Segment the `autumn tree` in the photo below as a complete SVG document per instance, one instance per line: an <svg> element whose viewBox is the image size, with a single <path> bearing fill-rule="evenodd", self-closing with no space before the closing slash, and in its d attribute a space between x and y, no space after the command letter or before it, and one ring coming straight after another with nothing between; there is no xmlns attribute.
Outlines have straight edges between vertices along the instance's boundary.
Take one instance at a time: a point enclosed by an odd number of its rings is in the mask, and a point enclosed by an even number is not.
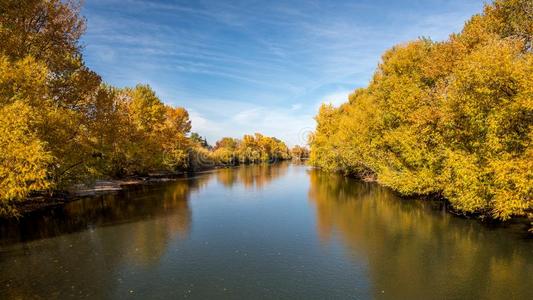
<svg viewBox="0 0 533 300"><path fill-rule="evenodd" d="M31 105L38 117L39 123L35 125L36 134L44 143L54 159L54 163L49 166L49 173L56 185L62 185L86 171L84 163L91 153L87 145L86 119L90 97L100 84L100 78L84 66L78 41L84 30L84 20L79 14L79 4L73 1L42 1L37 0L23 1L2 1L0 17L0 53L6 59L20 65L34 62L39 65L43 75L37 78L45 80L46 89L39 89L39 95L32 98ZM20 90L35 91L32 86L16 86L13 82L7 84ZM19 68L17 76L27 76ZM8 72L6 68L1 72Z"/></svg>
<svg viewBox="0 0 533 300"><path fill-rule="evenodd" d="M2 206L0 213L16 213L13 201L25 199L31 192L50 191L67 188L73 184L103 178L141 174L159 170L174 171L187 167L189 142L187 136L191 125L186 109L166 106L148 85L139 85L133 88L118 89L102 83L100 77L84 65L79 40L85 29L85 20L80 14L80 5L79 1L43 0L30 0L26 1L4 0L0 2L0 101L0 121L0 199Z"/></svg>
<svg viewBox="0 0 533 300"><path fill-rule="evenodd" d="M533 210L532 140L533 114L533 55L531 48L533 29L533 2L525 0L498 0L486 6L483 13L472 17L460 33L451 35L449 41L439 42L423 39L396 46L385 53L368 87L356 90L349 98L348 102L338 107L322 106L316 118L317 128L310 140L311 150L311 163L327 170L371 178L404 194L435 194L445 196L457 211L478 214L504 220L516 215L525 215Z"/></svg>
<svg viewBox="0 0 533 300"><path fill-rule="evenodd" d="M291 147L291 153L292 159L299 160L303 160L309 158L309 150L305 147L303 147L299 145L295 145L292 149Z"/></svg>
<svg viewBox="0 0 533 300"><path fill-rule="evenodd" d="M191 142L199 146L200 147L207 149L210 149L211 147L208 143L206 138L201 136L200 134L196 132L192 132L190 135L190 138Z"/></svg>
<svg viewBox="0 0 533 300"><path fill-rule="evenodd" d="M46 145L38 136L34 127L38 122L38 116L33 110L31 106L21 100L15 100L14 102L0 105L0 215L16 215L17 211L12 205L12 201L19 201L24 200L27 195L33 191L48 189L53 186L53 182L50 180L48 168L53 162L53 158L50 152L46 150Z"/></svg>
<svg viewBox="0 0 533 300"><path fill-rule="evenodd" d="M176 107L177 108L166 106L166 119L158 135L161 140L161 144L163 148L163 161L164 167L168 170L174 171L179 169L188 168L188 150L190 146L190 142L187 136L191 129L191 123L188 112L184 108Z"/></svg>

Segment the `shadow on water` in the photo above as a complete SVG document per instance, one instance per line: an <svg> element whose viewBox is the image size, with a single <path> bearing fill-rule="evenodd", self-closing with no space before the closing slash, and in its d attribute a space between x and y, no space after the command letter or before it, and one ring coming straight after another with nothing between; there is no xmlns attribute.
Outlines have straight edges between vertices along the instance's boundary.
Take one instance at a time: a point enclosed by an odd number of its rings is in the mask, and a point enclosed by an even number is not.
<svg viewBox="0 0 533 300"><path fill-rule="evenodd" d="M262 189L270 182L286 173L288 164L280 164L275 167L264 165L215 170L192 177L169 182L130 186L116 193L81 199L61 206L36 212L16 221L3 221L0 225L0 267L2 274L7 276L0 276L0 298L15 299L24 299L45 296L50 299L66 296L75 297L107 298L128 274L128 268L142 270L157 268L173 241L186 240L190 234L193 213L189 203L192 193L205 189L209 185L217 182L226 187L241 185L246 189ZM79 283L85 283L100 287L96 290ZM53 282L61 283L55 288Z"/></svg>
<svg viewBox="0 0 533 300"><path fill-rule="evenodd" d="M171 182L131 186L127 187L119 192L92 197L88 197L68 203L64 205L31 213L18 220L5 220L0 223L0 231L1 235L0 246L20 242L27 242L32 240L57 236L103 226L115 225L123 223L134 222L153 217L168 214L176 215L176 223L172 225L180 236L186 237L191 221L191 213L188 202L191 193L203 187L208 182L209 176L200 176Z"/></svg>
<svg viewBox="0 0 533 300"><path fill-rule="evenodd" d="M400 199L387 189L373 184L311 170L309 198L316 208L317 231L320 241L325 245L338 242L342 243L348 256L355 260L365 256L368 261L368 272L372 279L375 297L397 297L411 299L422 299L428 297L427 290L445 298L500 299L508 297L515 299L525 299L532 295L531 287L533 272L533 250L531 240L523 240L524 230L522 226L515 228L488 228L478 222L453 216L446 212L441 203L428 201Z"/></svg>
<svg viewBox="0 0 533 300"><path fill-rule="evenodd" d="M289 163L285 162L274 164L261 164L245 166L234 168L221 169L216 172L217 181L227 187L232 187L237 184L241 184L248 189L253 188L260 189L264 187L273 180L286 174L289 167Z"/></svg>
<svg viewBox="0 0 533 300"><path fill-rule="evenodd" d="M171 214L175 216L176 220L175 229L181 237L187 237L192 217L188 201L192 192L200 190L208 185L210 180L214 178L225 187L231 187L235 185L242 185L247 189L261 189L271 181L284 175L288 169L288 163L279 163L274 165L254 165L210 171L193 177L181 179L176 181L130 186L119 192L92 197L88 197L68 203L64 205L31 213L18 220L0 220L0 246L57 236L98 227L138 221L149 218Z"/></svg>
<svg viewBox="0 0 533 300"><path fill-rule="evenodd" d="M300 164L258 165L216 170L171 182L133 186L117 193L84 199L27 216L19 221L0 224L0 299L85 297L99 299L130 297L172 299L182 297L201 299L270 298L294 299L361 298L423 299L432 298L471 299L532 299L533 242L525 239L523 227L506 226L488 227L474 220L463 219L449 214L439 202L400 199L389 190L378 185L320 172L301 165Z"/></svg>
<svg viewBox="0 0 533 300"><path fill-rule="evenodd" d="M1 270L10 277L0 281L7 299L28 299L42 296L48 299L60 298L66 295L73 297L83 297L90 293L91 297L104 298L107 291L121 281L120 266L131 264L141 266L155 265L168 247L169 240L186 238L190 230L192 214L188 202L191 193L204 185L208 177L199 177L192 179L176 181L171 183L135 186L116 193L71 202L63 206L29 215L19 221L2 224L1 229L2 237L0 247L0 264L9 266L9 270ZM114 225L115 228L136 222L128 231L118 229L116 234L105 234L105 230L94 231L94 228ZM88 281L98 284L102 289L88 291L80 284ZM90 234L84 237L74 233L87 230ZM49 237L36 245L28 242ZM61 283L59 288L52 288L53 282ZM153 218L153 222L145 222Z"/></svg>

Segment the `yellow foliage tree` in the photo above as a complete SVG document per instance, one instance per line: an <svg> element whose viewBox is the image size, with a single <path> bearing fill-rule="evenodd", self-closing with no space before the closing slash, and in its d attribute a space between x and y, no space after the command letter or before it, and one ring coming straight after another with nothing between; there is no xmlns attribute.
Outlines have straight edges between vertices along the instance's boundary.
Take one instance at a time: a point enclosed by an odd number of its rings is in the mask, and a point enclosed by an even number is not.
<svg viewBox="0 0 533 300"><path fill-rule="evenodd" d="M386 52L368 88L356 90L349 98L349 102L338 107L322 106L316 118L317 128L311 139L311 162L326 170L333 170L365 177L371 175L379 182L405 194L439 194L447 198L457 211L478 214L504 220L516 215L525 215L533 210L533 151L531 146L533 121L533 55L532 51L533 21L533 2L526 0L498 0L486 6L483 13L472 17L460 34L451 35L448 41L437 43L424 39L397 46Z"/></svg>
<svg viewBox="0 0 533 300"><path fill-rule="evenodd" d="M189 115L185 109L165 106L148 85L139 85L134 88L118 89L102 84L100 77L85 66L82 58L79 40L85 29L85 20L80 14L80 1L44 0L2 0L0 7L0 99L1 119L0 130L3 134L0 146L2 173L0 177L0 199L3 204L22 199L31 192L47 189L64 189L75 183L85 182L100 178L135 175L161 170L174 171L187 168L189 142L187 135L190 129ZM17 120L14 115L18 108L20 116ZM12 206L9 213L15 213L16 208Z"/></svg>
<svg viewBox="0 0 533 300"><path fill-rule="evenodd" d="M52 162L52 156L46 150L46 145L37 135L32 127L36 125L36 121L37 117L31 107L19 100L12 103L0 106L0 150L0 194L0 214L17 214L16 210L12 207L13 201L17 201L24 200L32 191L49 189L53 186L48 171L49 166Z"/></svg>

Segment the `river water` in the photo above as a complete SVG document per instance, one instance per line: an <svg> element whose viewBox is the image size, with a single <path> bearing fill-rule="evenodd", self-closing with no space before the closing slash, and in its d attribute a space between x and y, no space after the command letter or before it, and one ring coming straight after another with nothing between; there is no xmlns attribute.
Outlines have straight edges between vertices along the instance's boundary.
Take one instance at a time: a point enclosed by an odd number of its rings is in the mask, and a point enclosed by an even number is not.
<svg viewBox="0 0 533 300"><path fill-rule="evenodd" d="M493 227L449 214L439 202L401 199L384 187L317 171L303 165L285 163L268 166L253 166L216 170L176 181L132 187L116 193L72 202L64 206L32 214L18 221L0 223L0 299L54 298L125 299L173 299L180 298L203 299L364 299L373 298L396 299L533 299L533 241L525 235L524 225L519 223Z"/></svg>

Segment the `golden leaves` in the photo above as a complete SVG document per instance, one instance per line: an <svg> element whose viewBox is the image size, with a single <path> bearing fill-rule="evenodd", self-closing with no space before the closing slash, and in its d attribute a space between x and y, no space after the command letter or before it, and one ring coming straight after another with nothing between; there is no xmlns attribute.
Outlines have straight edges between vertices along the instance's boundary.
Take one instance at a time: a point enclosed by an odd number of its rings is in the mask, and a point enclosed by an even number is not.
<svg viewBox="0 0 533 300"><path fill-rule="evenodd" d="M393 48L385 53L373 79L367 88L357 90L341 108L322 107L317 116L317 128L311 143L311 162L327 170L339 170L364 176L370 171L377 175L378 181L404 194L442 193L458 211L486 214L504 220L514 215L523 215L533 209L532 140L533 114L533 54L531 50L531 16L526 14L532 2L523 0L499 0L486 8L484 14L475 16L467 23L461 34L451 36L449 41L439 43L423 40L407 43Z"/></svg>

